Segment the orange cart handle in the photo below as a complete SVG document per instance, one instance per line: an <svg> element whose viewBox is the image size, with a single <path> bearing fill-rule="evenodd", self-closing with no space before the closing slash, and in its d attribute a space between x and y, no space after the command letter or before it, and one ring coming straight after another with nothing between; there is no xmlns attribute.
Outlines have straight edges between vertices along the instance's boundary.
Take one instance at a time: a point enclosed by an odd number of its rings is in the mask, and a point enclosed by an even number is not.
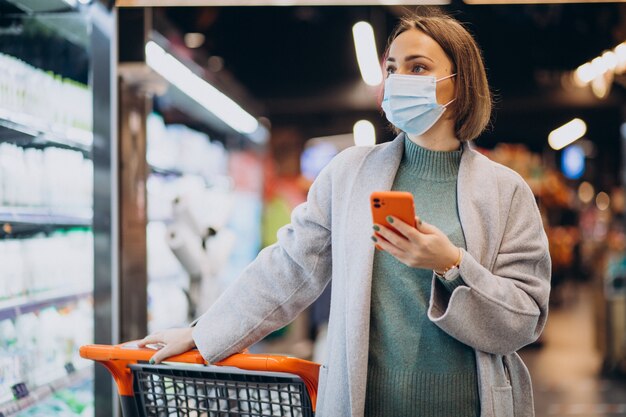
<svg viewBox="0 0 626 417"><path fill-rule="evenodd" d="M319 371L320 364L296 358L277 355L239 353L211 365L235 367L244 370L287 373L294 374L300 377L306 385L312 405L315 412ZM87 345L81 346L79 351L81 357L99 362L109 370L117 384L119 394L123 396L133 396L132 375L128 365L143 361L148 362L156 351L149 348L139 348L136 341L117 345ZM166 362L173 362L193 364L208 364L196 348L187 352L167 358Z"/></svg>
<svg viewBox="0 0 626 417"><path fill-rule="evenodd" d="M152 356L156 353L156 349L145 348L141 348L137 346L138 341L134 341L117 345L85 345L80 347L79 352L81 357L99 362L110 361L126 361L130 363L136 363L140 361L148 362ZM208 364L196 349L195 349L167 359L168 361L195 364Z"/></svg>

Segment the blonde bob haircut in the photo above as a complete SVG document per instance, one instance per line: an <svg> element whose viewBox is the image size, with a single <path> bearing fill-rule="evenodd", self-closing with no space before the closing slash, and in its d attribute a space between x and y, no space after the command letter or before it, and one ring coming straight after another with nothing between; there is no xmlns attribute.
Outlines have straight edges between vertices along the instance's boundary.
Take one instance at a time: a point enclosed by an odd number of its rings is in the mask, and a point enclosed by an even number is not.
<svg viewBox="0 0 626 417"><path fill-rule="evenodd" d="M406 31L416 29L426 34L439 44L453 64L453 72L457 73L455 85L456 93L456 99L451 105L455 122L455 135L461 141L470 141L478 137L489 124L492 106L492 99L487 80L486 73L480 49L472 36L459 21L433 8L425 8L402 18L389 39L383 63L387 56L390 45L397 36Z"/></svg>

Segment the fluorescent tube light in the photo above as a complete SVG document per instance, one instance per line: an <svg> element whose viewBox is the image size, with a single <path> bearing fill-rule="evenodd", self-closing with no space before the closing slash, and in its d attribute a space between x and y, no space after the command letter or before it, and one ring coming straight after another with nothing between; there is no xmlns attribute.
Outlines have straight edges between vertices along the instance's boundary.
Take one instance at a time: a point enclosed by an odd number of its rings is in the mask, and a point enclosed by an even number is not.
<svg viewBox="0 0 626 417"><path fill-rule="evenodd" d="M149 41L145 48L147 65L184 93L222 120L236 131L245 134L252 134L260 127L256 119L241 108L238 104L194 73L187 67L153 41Z"/></svg>
<svg viewBox="0 0 626 417"><path fill-rule="evenodd" d="M375 129L372 123L367 120L360 120L355 123L353 128L354 142L356 146L372 146L376 144L376 136Z"/></svg>
<svg viewBox="0 0 626 417"><path fill-rule="evenodd" d="M578 82L578 84L583 86L592 81L596 77L595 72L590 63L585 63L577 68L574 74Z"/></svg>
<svg viewBox="0 0 626 417"><path fill-rule="evenodd" d="M626 42L623 42L614 49L618 63L616 69L617 73L620 73L626 71Z"/></svg>
<svg viewBox="0 0 626 417"><path fill-rule="evenodd" d="M618 58L615 52L611 51L605 51L602 55L601 57L606 67L610 70L615 70L618 64Z"/></svg>
<svg viewBox="0 0 626 417"><path fill-rule="evenodd" d="M609 69L607 65L602 57L596 57L591 61L591 65L595 72L596 76L603 74Z"/></svg>
<svg viewBox="0 0 626 417"><path fill-rule="evenodd" d="M617 55L619 60L622 61L626 60L626 41L624 42L623 42L617 46L616 46L615 50L614 50Z"/></svg>
<svg viewBox="0 0 626 417"><path fill-rule="evenodd" d="M584 87L593 82L599 85L602 84L600 78L607 72L612 72L616 74L626 71L626 42L622 42L612 50L607 50L601 55L588 62L581 65L573 72L574 83L580 87ZM601 98L607 94L596 94Z"/></svg>
<svg viewBox="0 0 626 417"><path fill-rule="evenodd" d="M353 26L353 34L357 59L361 75L365 83L371 86L379 85L383 79L382 70L378 58L375 39L373 29L369 23L361 21L357 23Z"/></svg>
<svg viewBox="0 0 626 417"><path fill-rule="evenodd" d="M587 126L585 122L578 118L576 118L551 132L548 137L549 146L555 150L559 150L572 143L583 136L587 130Z"/></svg>
<svg viewBox="0 0 626 417"><path fill-rule="evenodd" d="M595 72L590 63L585 63L577 68L575 72L575 76L580 82L580 84L585 85L595 78Z"/></svg>

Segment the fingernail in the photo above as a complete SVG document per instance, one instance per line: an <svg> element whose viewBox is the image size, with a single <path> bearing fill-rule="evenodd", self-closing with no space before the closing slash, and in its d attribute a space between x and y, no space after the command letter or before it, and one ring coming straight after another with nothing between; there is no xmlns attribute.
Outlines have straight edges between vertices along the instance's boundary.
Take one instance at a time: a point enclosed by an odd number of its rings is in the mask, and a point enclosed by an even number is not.
<svg viewBox="0 0 626 417"><path fill-rule="evenodd" d="M378 240L375 236L371 236L372 241L377 242Z"/></svg>
<svg viewBox="0 0 626 417"><path fill-rule="evenodd" d="M391 216L387 216L386 219L389 223L393 223L394 220L393 219Z"/></svg>
<svg viewBox="0 0 626 417"><path fill-rule="evenodd" d="M155 360L152 358L150 358L149 363L151 364L155 364Z"/></svg>
<svg viewBox="0 0 626 417"><path fill-rule="evenodd" d="M380 231L380 227L376 225L373 225L373 229L376 231Z"/></svg>

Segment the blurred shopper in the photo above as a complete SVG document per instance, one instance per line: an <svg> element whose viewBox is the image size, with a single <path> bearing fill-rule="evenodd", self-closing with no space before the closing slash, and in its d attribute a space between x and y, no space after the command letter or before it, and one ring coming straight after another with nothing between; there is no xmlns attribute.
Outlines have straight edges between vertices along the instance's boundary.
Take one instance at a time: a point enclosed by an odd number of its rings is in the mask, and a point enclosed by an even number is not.
<svg viewBox="0 0 626 417"><path fill-rule="evenodd" d="M333 287L326 359L321 367L316 415L323 417L363 416L516 417L534 415L531 384L528 371L515 351L538 338L546 321L550 284L550 256L541 218L532 193L520 176L474 151L469 143L481 133L490 119L491 99L480 51L470 34L454 19L429 10L423 15L404 18L393 34L384 60L387 71L382 108L399 133L394 142L372 147L353 147L339 154L319 176L309 192L307 202L294 209L292 223L280 230L278 243L265 249L211 309L198 319L194 328L169 330L145 338L143 343L160 343L165 346L152 358L156 362L196 346L210 363L240 351L290 321L322 292L332 278ZM413 192L418 215L416 228L392 218L399 235L380 225L371 225L369 198L372 191L393 189ZM383 250L375 252L373 239Z"/></svg>

